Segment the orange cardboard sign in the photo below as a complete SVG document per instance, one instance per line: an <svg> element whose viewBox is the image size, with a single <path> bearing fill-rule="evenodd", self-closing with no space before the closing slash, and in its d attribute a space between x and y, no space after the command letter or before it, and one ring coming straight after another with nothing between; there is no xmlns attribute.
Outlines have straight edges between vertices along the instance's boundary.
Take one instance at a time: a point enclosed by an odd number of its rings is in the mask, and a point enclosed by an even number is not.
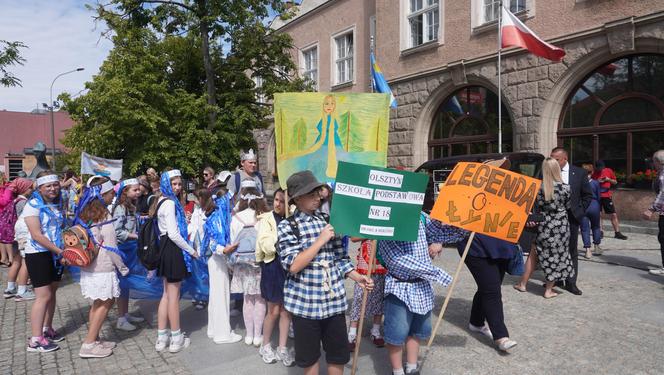
<svg viewBox="0 0 664 375"><path fill-rule="evenodd" d="M541 184L540 180L503 169L480 163L459 162L454 168L441 188L439 195L431 213L431 217L447 224L508 241L513 243L517 243L536 198Z"/></svg>

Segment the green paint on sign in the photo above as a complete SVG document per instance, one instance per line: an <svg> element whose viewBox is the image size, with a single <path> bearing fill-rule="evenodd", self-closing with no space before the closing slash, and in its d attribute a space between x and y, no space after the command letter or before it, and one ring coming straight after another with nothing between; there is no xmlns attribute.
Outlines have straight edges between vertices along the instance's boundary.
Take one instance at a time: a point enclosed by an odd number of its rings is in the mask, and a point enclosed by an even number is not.
<svg viewBox="0 0 664 375"><path fill-rule="evenodd" d="M339 161L330 220L337 233L370 239L385 240L413 241L417 240L420 213L428 180L427 174L408 172Z"/></svg>

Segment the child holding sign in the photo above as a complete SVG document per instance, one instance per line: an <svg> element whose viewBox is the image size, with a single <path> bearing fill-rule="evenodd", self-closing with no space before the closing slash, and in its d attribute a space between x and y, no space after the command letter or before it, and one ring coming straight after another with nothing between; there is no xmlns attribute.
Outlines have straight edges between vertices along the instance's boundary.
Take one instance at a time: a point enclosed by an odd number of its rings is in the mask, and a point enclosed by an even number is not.
<svg viewBox="0 0 664 375"><path fill-rule="evenodd" d="M385 287L384 316L384 334L394 375L419 374L417 361L419 352L419 341L426 339L432 334L431 313L433 308L434 296L432 284L434 282L447 287L453 278L440 268L433 266L432 259L442 251L442 244L453 244L461 241L465 235L464 231L431 219L427 215L422 213L416 242L395 241L379 241L378 250L388 270ZM407 360L405 373L402 362L402 355L404 343L406 347L406 356Z"/></svg>
<svg viewBox="0 0 664 375"><path fill-rule="evenodd" d="M354 270L349 257L341 243L341 238L335 235L334 228L328 224L328 216L319 212L321 183L317 181L312 172L307 170L292 175L287 181L289 204L295 203L297 208L293 216L281 221L278 227L278 248L283 268L288 272L284 288L284 308L291 313L295 335L295 361L298 366L304 368L304 375L318 374L321 341L326 353L327 373L331 375L339 375L343 373L343 367L350 359L345 336L346 328L345 313L347 306L344 284L344 278L349 277L368 290L373 289L373 281L366 276L361 275Z"/></svg>

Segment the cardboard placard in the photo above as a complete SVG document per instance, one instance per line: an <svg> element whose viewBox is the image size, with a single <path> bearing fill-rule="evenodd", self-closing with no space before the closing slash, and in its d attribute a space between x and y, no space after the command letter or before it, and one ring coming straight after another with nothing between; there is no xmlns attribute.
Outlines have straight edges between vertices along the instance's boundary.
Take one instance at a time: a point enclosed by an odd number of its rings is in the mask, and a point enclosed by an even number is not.
<svg viewBox="0 0 664 375"><path fill-rule="evenodd" d="M542 181L527 176L485 164L477 163L459 162L440 189L440 193L431 213L431 217L447 224L508 241L513 243L517 243L536 198Z"/></svg>
<svg viewBox="0 0 664 375"><path fill-rule="evenodd" d="M428 178L425 174L409 172L345 162L339 162L332 207L330 215L330 222L334 227L336 232L351 236L370 239L387 240L414 241L417 239L419 220Z"/></svg>

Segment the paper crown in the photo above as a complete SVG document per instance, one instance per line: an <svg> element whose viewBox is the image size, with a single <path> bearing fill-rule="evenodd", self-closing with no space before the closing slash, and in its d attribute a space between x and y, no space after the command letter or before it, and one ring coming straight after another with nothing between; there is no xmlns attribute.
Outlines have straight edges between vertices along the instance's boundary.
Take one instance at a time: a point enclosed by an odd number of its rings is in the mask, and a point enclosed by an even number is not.
<svg viewBox="0 0 664 375"><path fill-rule="evenodd" d="M120 188L123 188L127 186L134 185L138 185L139 183L139 181L135 178L131 178L129 179L123 180L120 184Z"/></svg>
<svg viewBox="0 0 664 375"><path fill-rule="evenodd" d="M114 185L110 180L105 182L101 185L100 192L100 194L103 194L109 191L114 190Z"/></svg>
<svg viewBox="0 0 664 375"><path fill-rule="evenodd" d="M257 188L257 184L254 180L248 179L246 179L241 182L240 188Z"/></svg>
<svg viewBox="0 0 664 375"><path fill-rule="evenodd" d="M249 151L245 153L244 151L241 151L241 161L250 160L256 160L256 156L253 150L254 149L249 149Z"/></svg>
<svg viewBox="0 0 664 375"><path fill-rule="evenodd" d="M36 182L37 186L41 186L50 183L59 181L59 179L57 175L53 174L49 175L48 175L37 178Z"/></svg>
<svg viewBox="0 0 664 375"><path fill-rule="evenodd" d="M175 177L181 177L181 171L177 169L175 169L165 172L166 176L170 179L174 178Z"/></svg>

